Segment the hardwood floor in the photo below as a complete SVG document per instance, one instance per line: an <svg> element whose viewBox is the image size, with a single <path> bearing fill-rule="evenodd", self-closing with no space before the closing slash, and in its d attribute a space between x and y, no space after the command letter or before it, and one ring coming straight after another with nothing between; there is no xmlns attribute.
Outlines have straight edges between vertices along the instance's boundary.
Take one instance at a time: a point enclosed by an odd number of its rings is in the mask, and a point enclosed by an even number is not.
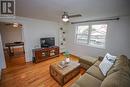
<svg viewBox="0 0 130 87"><path fill-rule="evenodd" d="M7 49L5 50L4 51L6 64L7 68L13 67L25 64L25 55L23 49L24 48L15 48L13 49L14 51L14 55L13 56L9 56L8 54L8 50Z"/></svg>
<svg viewBox="0 0 130 87"><path fill-rule="evenodd" d="M0 87L60 87L60 85L50 76L49 69L50 64L55 63L60 61L64 59L63 55L59 55L61 56L53 59L50 59L37 64L31 63L32 62L24 64L19 66L11 67L8 68L2 71L2 80L0 82ZM82 69L81 68L81 73L78 75L73 79L63 86L66 87L70 87L70 85L72 85L81 75L86 70ZM75 61L79 61L77 60L79 59L73 56L71 56L71 60Z"/></svg>

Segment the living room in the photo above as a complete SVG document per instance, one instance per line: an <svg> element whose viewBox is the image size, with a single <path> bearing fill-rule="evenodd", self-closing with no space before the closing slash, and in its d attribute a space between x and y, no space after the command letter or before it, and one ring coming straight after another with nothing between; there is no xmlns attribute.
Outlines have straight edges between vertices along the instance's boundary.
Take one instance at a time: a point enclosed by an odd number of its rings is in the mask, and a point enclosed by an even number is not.
<svg viewBox="0 0 130 87"><path fill-rule="evenodd" d="M16 14L15 18L8 18L4 17L4 18L0 17L0 22L8 23L12 24L17 23L22 25L22 31L24 46L25 54L25 58L26 64L30 63L33 65L31 65L7 68L6 65L3 48L4 43L1 42L0 49L0 67L2 70L2 79L0 83L3 87L20 87L23 85L23 87L60 87L59 83L54 81L53 77L49 76L49 78L52 78L47 82L44 81L48 79L43 80L38 82L36 81L39 77L34 78L33 76L37 75L39 73L32 73L38 70L36 69L39 68L43 68L40 66L44 66L47 68L44 68L48 76L49 74L49 67L50 63L56 61L58 62L64 60L64 55L69 54L69 56L72 57L72 60L78 60L74 58L86 58L89 56L96 59L96 57L101 56L103 57L108 53L115 56L126 55L130 60L130 39L129 41L130 34L129 36L130 28L130 4L129 0L108 0L110 1L102 0L90 0L92 1L86 0L67 0L63 1L55 0L46 0L41 1L39 0L35 0L29 1L25 0L19 1L21 0L16 0L15 3ZM34 55L32 54L34 54L32 50L35 49L41 48L40 38L47 38L49 37L54 37L55 39L55 46L59 46L59 54L60 56L53 59L49 59L38 63L32 63ZM25 77L30 74L21 73L19 72L25 72L23 71L17 71L18 73L15 72L16 69L19 69L23 67L27 67L28 66L27 71L29 73L28 70L35 69L33 70L30 75L30 79L35 79L31 81L30 80L30 84L25 82L27 84L22 84L24 83L18 79L20 81L13 81L11 82L7 77L10 75L12 76L10 79L12 80L17 78L13 75L20 74L16 76L18 77L19 75L22 80L29 80ZM79 79L79 77L75 76L75 78L71 80L63 86L68 87L70 86ZM98 35L94 38L98 37L99 32L103 32L102 34L102 38L100 38L104 40L96 39L96 40L92 38L92 35ZM95 25L101 26L94 29L98 31L98 32L92 34L92 30ZM82 34L80 39L80 27L85 27L85 32L81 31L83 35ZM67 22L63 21L62 22L63 18L64 15L68 16L68 21ZM85 85L87 86L73 86L76 87L91 87L93 86L89 86ZM130 85L126 86L113 86L115 87L129 87ZM104 30L100 31L97 30L102 28L99 27L103 27ZM86 70L82 69L83 73L82 74L86 73L85 72L88 68ZM52 82L51 81L53 82L50 86L48 82ZM33 66L37 66L34 68L33 67ZM84 37L84 33L86 34ZM91 62L91 57L90 60ZM34 83L37 82L36 84ZM56 84L55 86L54 83ZM12 85L15 84L17 85ZM106 86L101 86L104 87Z"/></svg>

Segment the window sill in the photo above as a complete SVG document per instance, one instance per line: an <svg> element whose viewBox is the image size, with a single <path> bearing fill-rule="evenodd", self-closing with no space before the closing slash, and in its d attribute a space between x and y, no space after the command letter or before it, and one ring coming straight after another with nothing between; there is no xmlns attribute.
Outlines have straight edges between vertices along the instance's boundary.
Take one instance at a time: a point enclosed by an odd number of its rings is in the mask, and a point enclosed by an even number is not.
<svg viewBox="0 0 130 87"><path fill-rule="evenodd" d="M87 45L87 46L100 49L107 49L104 47L100 47L91 45Z"/></svg>

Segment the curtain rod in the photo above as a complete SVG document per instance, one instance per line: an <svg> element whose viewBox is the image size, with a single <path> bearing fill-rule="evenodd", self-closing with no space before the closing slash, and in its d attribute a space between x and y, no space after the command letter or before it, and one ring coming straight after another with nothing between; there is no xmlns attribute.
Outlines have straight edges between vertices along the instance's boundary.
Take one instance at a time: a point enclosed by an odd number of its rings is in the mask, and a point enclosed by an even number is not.
<svg viewBox="0 0 130 87"><path fill-rule="evenodd" d="M109 18L103 19L91 20L83 21L75 22L71 22L71 24L77 24L82 23L91 22L104 21L108 21L115 20L119 20L121 18L118 17L116 18Z"/></svg>

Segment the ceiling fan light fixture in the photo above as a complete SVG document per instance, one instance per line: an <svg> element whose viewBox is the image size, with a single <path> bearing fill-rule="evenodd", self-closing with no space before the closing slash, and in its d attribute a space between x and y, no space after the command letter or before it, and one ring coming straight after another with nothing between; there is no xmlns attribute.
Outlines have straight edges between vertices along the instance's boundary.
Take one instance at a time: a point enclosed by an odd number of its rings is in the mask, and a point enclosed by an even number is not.
<svg viewBox="0 0 130 87"><path fill-rule="evenodd" d="M68 12L64 12L64 14L62 16L62 21L67 22L69 21L69 17L67 13Z"/></svg>
<svg viewBox="0 0 130 87"><path fill-rule="evenodd" d="M68 22L70 20L67 18L62 18L62 19L64 22Z"/></svg>
<svg viewBox="0 0 130 87"><path fill-rule="evenodd" d="M19 24L15 22L14 24L13 22L13 27L18 27Z"/></svg>

